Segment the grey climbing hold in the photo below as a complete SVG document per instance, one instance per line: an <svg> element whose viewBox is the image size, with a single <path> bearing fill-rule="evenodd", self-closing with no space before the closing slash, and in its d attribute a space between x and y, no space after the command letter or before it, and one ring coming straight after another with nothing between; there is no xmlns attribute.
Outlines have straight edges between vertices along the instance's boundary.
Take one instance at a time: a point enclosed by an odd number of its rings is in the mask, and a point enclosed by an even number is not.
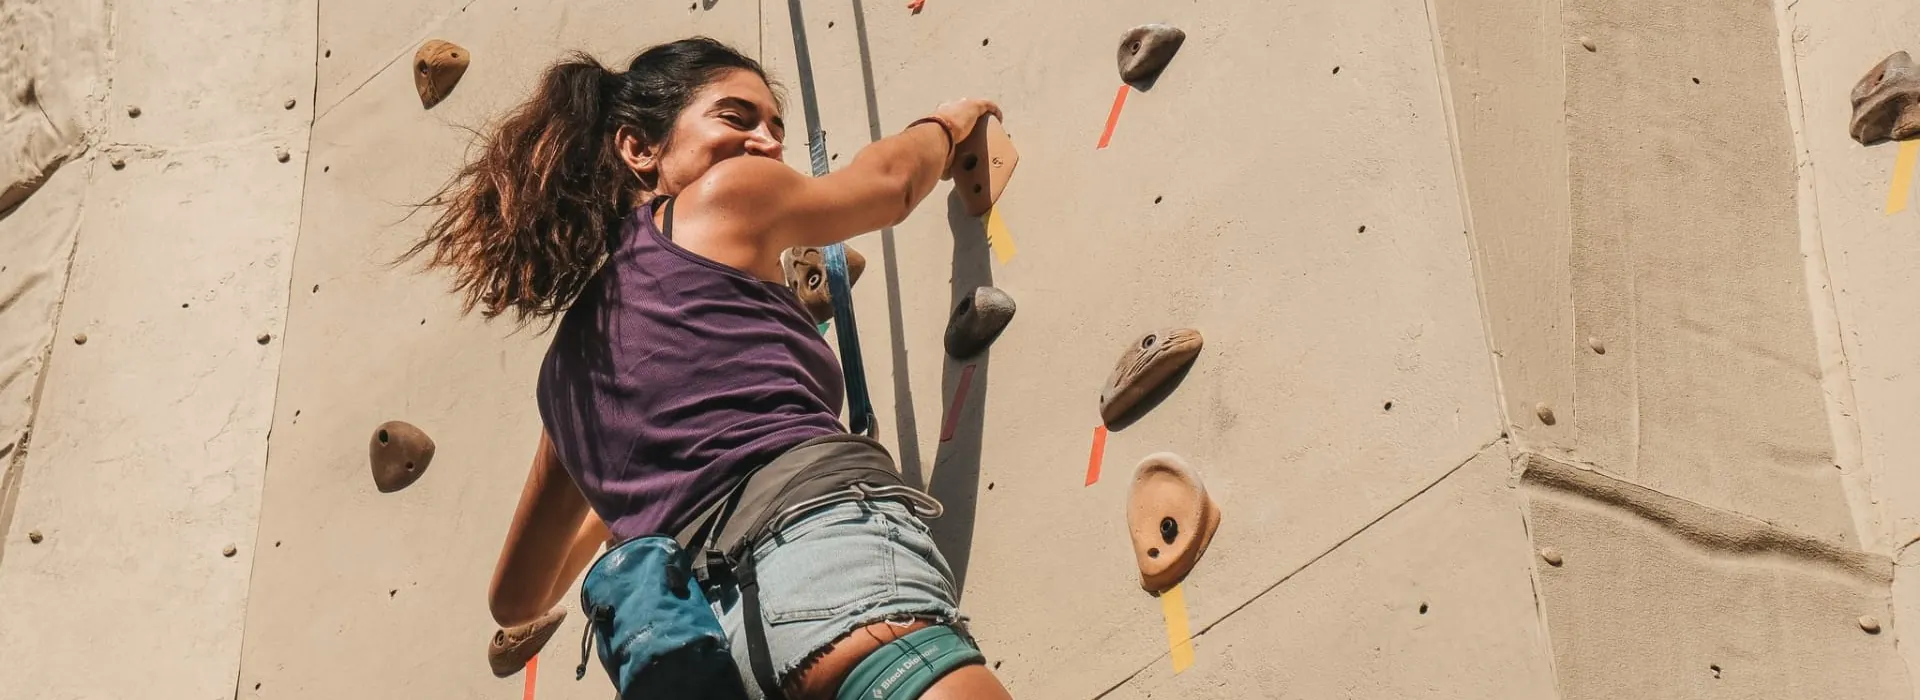
<svg viewBox="0 0 1920 700"><path fill-rule="evenodd" d="M1854 139L1866 146L1886 140L1903 140L1920 136L1920 69L1904 50L1890 55L1871 70L1856 84L1851 94L1853 113L1850 132Z"/></svg>
<svg viewBox="0 0 1920 700"><path fill-rule="evenodd" d="M464 74L470 64L469 54L463 47L435 38L426 42L417 50L414 60L413 69L414 80L423 108L430 109L446 98Z"/></svg>
<svg viewBox="0 0 1920 700"><path fill-rule="evenodd" d="M33 530L28 533L28 539L30 543L37 544L41 543L43 540L43 534L37 530Z"/></svg>
<svg viewBox="0 0 1920 700"><path fill-rule="evenodd" d="M126 109L127 115L131 118L137 118L141 116L142 112L141 108L136 105L129 105Z"/></svg>
<svg viewBox="0 0 1920 700"><path fill-rule="evenodd" d="M237 547L232 544L228 544L223 548L222 553L224 557L231 558L237 554Z"/></svg>
<svg viewBox="0 0 1920 700"><path fill-rule="evenodd" d="M1560 552L1556 548L1550 547L1540 549L1540 554L1543 560L1551 566L1558 567L1563 564L1563 558Z"/></svg>
<svg viewBox="0 0 1920 700"><path fill-rule="evenodd" d="M1603 355L1607 352L1603 341L1596 337L1589 337L1587 341L1588 346L1594 353Z"/></svg>
<svg viewBox="0 0 1920 700"><path fill-rule="evenodd" d="M89 338L85 332L74 334L72 341L77 345L85 345Z"/></svg>
<svg viewBox="0 0 1920 700"><path fill-rule="evenodd" d="M1881 626L1876 617L1869 615L1863 615L1858 618L1858 623L1862 630L1870 634L1878 634L1881 630Z"/></svg>
<svg viewBox="0 0 1920 700"><path fill-rule="evenodd" d="M1171 328L1148 333L1131 343L1114 368L1100 394L1100 414L1105 423L1112 424L1131 410L1147 395L1160 386L1197 357L1205 342L1198 330L1188 328Z"/></svg>
<svg viewBox="0 0 1920 700"><path fill-rule="evenodd" d="M1542 424L1550 426L1555 425L1557 421L1554 413L1551 407L1544 403L1538 403L1535 407L1535 415Z"/></svg>
<svg viewBox="0 0 1920 700"><path fill-rule="evenodd" d="M371 471L378 490L383 493L391 493L407 487L420 478L427 469L436 450L436 445L424 431L404 421L390 421L380 425L374 432L369 445Z"/></svg>
<svg viewBox="0 0 1920 700"><path fill-rule="evenodd" d="M1131 29L1123 37L1117 52L1117 60L1121 80L1131 84L1156 78L1178 51L1185 38L1185 33L1181 30L1165 24L1146 24Z"/></svg>
<svg viewBox="0 0 1920 700"><path fill-rule="evenodd" d="M978 354L994 342L1016 313L1015 301L1002 290L989 286L980 286L962 298L952 311L944 336L944 343L947 354L955 359L963 359Z"/></svg>
<svg viewBox="0 0 1920 700"><path fill-rule="evenodd" d="M510 628L498 629L490 640L487 655L491 670L497 677L506 678L523 669L559 629L567 614L565 607L555 607L540 618L532 622Z"/></svg>

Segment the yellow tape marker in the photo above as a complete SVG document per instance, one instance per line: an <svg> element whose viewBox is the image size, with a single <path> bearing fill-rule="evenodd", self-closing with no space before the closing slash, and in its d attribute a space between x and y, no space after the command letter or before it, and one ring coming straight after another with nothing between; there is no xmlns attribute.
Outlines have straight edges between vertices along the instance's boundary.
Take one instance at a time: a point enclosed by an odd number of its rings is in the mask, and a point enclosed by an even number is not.
<svg viewBox="0 0 1920 700"><path fill-rule="evenodd" d="M1900 141L1892 176L1892 181L1887 200L1886 213L1890 215L1904 211L1907 207L1916 166L1920 164L1920 139Z"/></svg>
<svg viewBox="0 0 1920 700"><path fill-rule="evenodd" d="M985 226L988 242L997 259L1001 264L1005 264L1014 257L1017 249L997 208L993 207L987 214Z"/></svg>
<svg viewBox="0 0 1920 700"><path fill-rule="evenodd" d="M1167 626L1171 660L1175 674L1181 673L1192 666L1194 653L1190 635L1190 627L1182 588L1178 584L1160 595Z"/></svg>

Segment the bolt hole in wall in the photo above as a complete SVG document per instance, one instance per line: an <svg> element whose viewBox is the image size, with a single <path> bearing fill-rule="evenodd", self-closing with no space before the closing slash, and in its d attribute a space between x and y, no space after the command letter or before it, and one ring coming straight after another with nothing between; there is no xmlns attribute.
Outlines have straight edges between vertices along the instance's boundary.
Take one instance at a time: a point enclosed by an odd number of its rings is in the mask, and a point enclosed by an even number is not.
<svg viewBox="0 0 1920 700"><path fill-rule="evenodd" d="M1418 610L1419 614L1423 615L1427 614L1429 610L1429 606L1427 602L1422 602L1419 606Z"/></svg>
<svg viewBox="0 0 1920 700"><path fill-rule="evenodd" d="M1383 405L1383 411L1391 411L1394 405L1393 401L1388 400Z"/></svg>

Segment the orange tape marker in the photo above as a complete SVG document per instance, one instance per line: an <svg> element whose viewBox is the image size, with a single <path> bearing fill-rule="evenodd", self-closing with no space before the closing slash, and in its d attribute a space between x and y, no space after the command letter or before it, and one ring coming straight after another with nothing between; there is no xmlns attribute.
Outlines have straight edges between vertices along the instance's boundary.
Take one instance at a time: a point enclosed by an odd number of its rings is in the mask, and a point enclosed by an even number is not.
<svg viewBox="0 0 1920 700"><path fill-rule="evenodd" d="M1106 149L1109 144L1123 106L1130 90L1128 85L1122 84L1119 89L1116 98L1106 122L1105 127L1098 144L1097 149Z"/></svg>
<svg viewBox="0 0 1920 700"><path fill-rule="evenodd" d="M947 418L941 434L940 441L945 442L951 440L957 427L957 423L969 392L976 365L969 364L963 370L957 385L955 394L952 400Z"/></svg>
<svg viewBox="0 0 1920 700"><path fill-rule="evenodd" d="M1920 139L1900 142L1896 158L1886 205L1886 214L1890 215L1904 211L1907 207L1915 170L1920 166Z"/></svg>
<svg viewBox="0 0 1920 700"><path fill-rule="evenodd" d="M1086 475L1085 485L1090 486L1097 482L1100 476L1104 453L1104 448L1108 431L1104 424L1096 427L1093 434L1093 440L1089 463Z"/></svg>
<svg viewBox="0 0 1920 700"><path fill-rule="evenodd" d="M530 658L524 670L526 677L523 698L523 700L534 700L536 687L538 656Z"/></svg>

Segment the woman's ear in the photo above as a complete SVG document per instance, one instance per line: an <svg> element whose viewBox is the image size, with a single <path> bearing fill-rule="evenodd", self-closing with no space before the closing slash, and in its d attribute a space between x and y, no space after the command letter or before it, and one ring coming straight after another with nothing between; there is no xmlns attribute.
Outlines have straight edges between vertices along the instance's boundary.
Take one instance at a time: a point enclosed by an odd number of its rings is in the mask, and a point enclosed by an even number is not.
<svg viewBox="0 0 1920 700"><path fill-rule="evenodd" d="M615 144L619 156L629 169L644 180L650 180L651 176L657 174L659 149L655 146L644 143L630 127L622 126L616 131Z"/></svg>

